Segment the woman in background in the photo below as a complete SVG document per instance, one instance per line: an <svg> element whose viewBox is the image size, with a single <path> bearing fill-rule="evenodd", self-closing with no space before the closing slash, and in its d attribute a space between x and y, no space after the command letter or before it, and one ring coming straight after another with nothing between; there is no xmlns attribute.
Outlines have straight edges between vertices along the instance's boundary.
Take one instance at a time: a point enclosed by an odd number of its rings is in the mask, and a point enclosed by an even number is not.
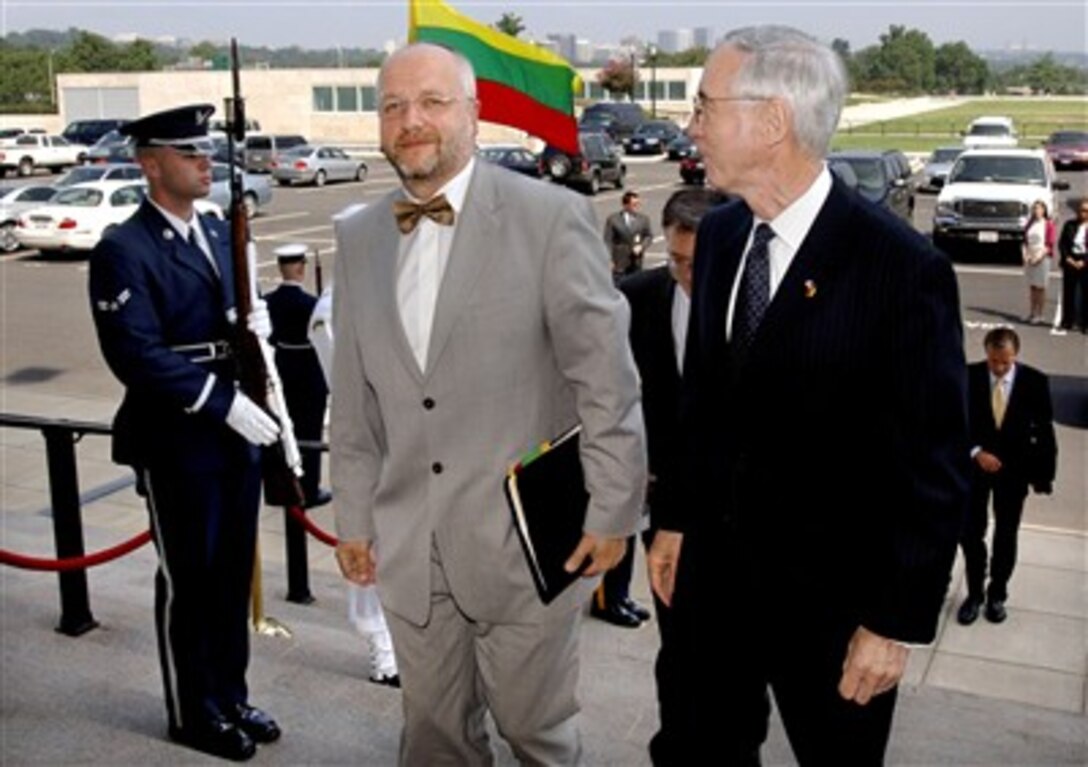
<svg viewBox="0 0 1088 767"><path fill-rule="evenodd" d="M1046 299L1046 290L1050 268L1050 258L1053 254L1056 236L1054 223L1049 217L1049 212L1045 203L1040 200L1033 204L1029 220L1025 228L1022 246L1022 253L1026 277L1029 285L1029 313L1025 321L1030 324L1043 324Z"/></svg>

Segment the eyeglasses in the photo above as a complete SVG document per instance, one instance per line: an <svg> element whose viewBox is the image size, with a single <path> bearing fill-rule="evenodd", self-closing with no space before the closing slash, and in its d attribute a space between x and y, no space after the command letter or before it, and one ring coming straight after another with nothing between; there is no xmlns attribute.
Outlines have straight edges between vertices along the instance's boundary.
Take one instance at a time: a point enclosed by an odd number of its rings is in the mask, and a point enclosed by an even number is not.
<svg viewBox="0 0 1088 767"><path fill-rule="evenodd" d="M709 106L716 102L757 102L770 101L770 97L752 96L708 96L700 93L693 97L692 101L693 113L692 120L697 122L703 118Z"/></svg>
<svg viewBox="0 0 1088 767"><path fill-rule="evenodd" d="M456 102L462 100L460 97L426 94L413 99L391 98L383 100L379 106L379 111L382 117L389 118L401 118L406 114L410 105L414 104L426 117L434 117L440 115Z"/></svg>

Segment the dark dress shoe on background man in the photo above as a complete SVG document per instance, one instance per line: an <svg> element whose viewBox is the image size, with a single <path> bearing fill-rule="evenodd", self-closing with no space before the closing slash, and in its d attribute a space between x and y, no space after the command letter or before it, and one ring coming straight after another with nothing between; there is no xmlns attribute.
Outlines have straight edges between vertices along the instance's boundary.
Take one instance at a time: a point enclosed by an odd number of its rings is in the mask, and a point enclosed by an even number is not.
<svg viewBox="0 0 1088 767"><path fill-rule="evenodd" d="M614 625L626 628L637 628L642 624L638 617L629 611L621 604L607 605L603 607L598 606L595 599L591 605L590 614L594 617L605 621Z"/></svg>
<svg viewBox="0 0 1088 767"><path fill-rule="evenodd" d="M246 761L256 754L256 745L248 735L233 723L223 718L218 718L198 724L192 724L184 728L170 727L169 733L172 740L197 750L222 758L235 761Z"/></svg>
<svg viewBox="0 0 1088 767"><path fill-rule="evenodd" d="M232 719L236 726L257 743L270 743L278 739L281 735L281 731L275 720L265 712L255 707L244 704L239 704Z"/></svg>
<svg viewBox="0 0 1088 767"><path fill-rule="evenodd" d="M627 597L620 602L621 606L641 621L644 622L651 618L651 613L646 608L639 604L629 597Z"/></svg>
<svg viewBox="0 0 1088 767"><path fill-rule="evenodd" d="M961 605L957 613L957 621L962 625L969 625L975 622L979 616L980 611L982 604L982 600L974 597L968 596Z"/></svg>
<svg viewBox="0 0 1088 767"><path fill-rule="evenodd" d="M319 489L312 497L306 500L306 508L313 508L322 506L330 503L333 497L331 492L325 489Z"/></svg>
<svg viewBox="0 0 1088 767"><path fill-rule="evenodd" d="M1000 623L1005 621L1007 617L1007 612L1005 606L1004 600L988 600L985 609L985 618L992 623Z"/></svg>

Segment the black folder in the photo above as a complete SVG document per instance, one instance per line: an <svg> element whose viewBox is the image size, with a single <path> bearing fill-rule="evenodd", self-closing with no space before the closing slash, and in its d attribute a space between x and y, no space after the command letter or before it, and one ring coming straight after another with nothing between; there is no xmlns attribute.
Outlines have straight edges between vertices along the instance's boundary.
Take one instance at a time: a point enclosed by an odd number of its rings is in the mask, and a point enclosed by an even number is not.
<svg viewBox="0 0 1088 767"><path fill-rule="evenodd" d="M568 586L580 577L591 561L587 556L576 572L566 572L563 566L581 540L589 497L585 484L579 452L580 425L576 425L522 457L508 472L504 486L513 517L513 522L524 551L537 590L544 604L550 603Z"/></svg>

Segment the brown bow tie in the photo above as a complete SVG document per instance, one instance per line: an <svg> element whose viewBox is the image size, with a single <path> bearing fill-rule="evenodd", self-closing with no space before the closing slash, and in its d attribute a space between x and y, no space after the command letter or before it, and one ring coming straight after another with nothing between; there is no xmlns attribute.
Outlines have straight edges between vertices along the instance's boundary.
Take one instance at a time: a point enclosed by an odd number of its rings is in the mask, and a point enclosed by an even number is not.
<svg viewBox="0 0 1088 767"><path fill-rule="evenodd" d="M455 212L444 194L436 197L424 203L415 203L408 200L398 200L393 203L393 208L398 227L402 234L409 234L415 229L422 217L426 216L441 225L450 226L454 223Z"/></svg>

